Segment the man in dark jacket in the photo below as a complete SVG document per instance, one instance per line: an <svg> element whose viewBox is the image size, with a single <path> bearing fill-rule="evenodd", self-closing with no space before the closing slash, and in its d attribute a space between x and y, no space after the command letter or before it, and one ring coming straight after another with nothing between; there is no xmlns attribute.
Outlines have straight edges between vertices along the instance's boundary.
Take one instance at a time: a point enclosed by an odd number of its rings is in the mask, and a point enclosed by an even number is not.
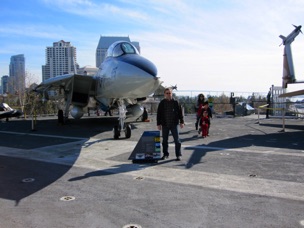
<svg viewBox="0 0 304 228"><path fill-rule="evenodd" d="M178 124L182 129L184 126L184 122L182 110L181 106L177 100L173 99L172 95L172 91L170 88L166 88L164 91L165 100L164 98L159 104L157 112L157 124L158 130L162 130L162 136L163 156L162 158L163 160L169 157L168 148L168 139L170 130L174 140L175 144L175 148L176 160L179 161L181 160L181 142L179 138Z"/></svg>

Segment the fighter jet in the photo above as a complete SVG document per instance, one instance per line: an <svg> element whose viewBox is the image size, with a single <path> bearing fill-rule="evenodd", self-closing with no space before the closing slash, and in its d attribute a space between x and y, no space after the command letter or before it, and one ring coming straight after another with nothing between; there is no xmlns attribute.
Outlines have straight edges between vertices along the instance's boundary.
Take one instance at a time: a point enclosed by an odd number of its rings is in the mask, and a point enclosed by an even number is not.
<svg viewBox="0 0 304 228"><path fill-rule="evenodd" d="M23 113L21 111L14 109L11 108L8 104L4 103L0 103L0 119L6 118L6 120L7 122L9 118L14 117L20 117Z"/></svg>
<svg viewBox="0 0 304 228"><path fill-rule="evenodd" d="M173 92L173 90L177 90L177 85L174 86L170 85L172 86L168 86L160 85L154 93L153 96L155 98L160 99L164 98L164 91L166 88L170 88Z"/></svg>
<svg viewBox="0 0 304 228"><path fill-rule="evenodd" d="M286 47L284 47L283 62L283 71L282 84L282 88L287 88L288 83L289 84L296 83L303 83L303 81L300 81L296 80L293 63L291 45L294 40L300 32L302 33L301 29L301 25L298 26L292 25L296 28L286 37L282 35L278 36L283 40L282 44ZM288 93L281 94L279 97L289 97L304 94L302 89L301 91L296 91Z"/></svg>
<svg viewBox="0 0 304 228"><path fill-rule="evenodd" d="M151 61L141 56L135 46L129 42L123 41L117 41L108 48L105 60L100 66L95 75L68 74L54 77L44 81L34 89L43 94L45 99L49 99L51 94L56 94L57 98L61 96L65 102L65 108L64 113L65 119L68 118L70 107L72 107L70 113L72 117L78 119L82 117L87 108L99 107L101 110L106 111L110 109L118 108L119 112L118 124L114 128L114 139L119 139L121 131L125 133L126 138L130 138L131 134L131 130L130 123L143 114L143 109L139 103L145 100L147 96L151 95L162 83L157 75L157 68Z"/></svg>
<svg viewBox="0 0 304 228"><path fill-rule="evenodd" d="M298 26L292 25L296 28L286 37L282 35L278 36L283 40L282 44L286 47L284 47L283 61L283 77L282 86L283 88L287 88L287 85L291 83L296 83L296 81L293 63L292 55L291 44L294 40L297 35L301 32L302 33L301 29L301 25Z"/></svg>

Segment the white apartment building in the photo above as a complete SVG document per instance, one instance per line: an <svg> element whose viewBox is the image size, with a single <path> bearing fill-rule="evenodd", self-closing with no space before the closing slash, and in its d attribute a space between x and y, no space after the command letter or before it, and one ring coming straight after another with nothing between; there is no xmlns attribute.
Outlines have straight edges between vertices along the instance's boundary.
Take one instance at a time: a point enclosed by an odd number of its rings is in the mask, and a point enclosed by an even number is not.
<svg viewBox="0 0 304 228"><path fill-rule="evenodd" d="M79 67L78 63L77 65L76 47L72 46L70 42L66 42L62 40L61 40L57 42L54 42L52 47L47 47L46 50L46 64L42 66L42 81L44 81L50 78L65 74L76 73L75 71L77 71Z"/></svg>

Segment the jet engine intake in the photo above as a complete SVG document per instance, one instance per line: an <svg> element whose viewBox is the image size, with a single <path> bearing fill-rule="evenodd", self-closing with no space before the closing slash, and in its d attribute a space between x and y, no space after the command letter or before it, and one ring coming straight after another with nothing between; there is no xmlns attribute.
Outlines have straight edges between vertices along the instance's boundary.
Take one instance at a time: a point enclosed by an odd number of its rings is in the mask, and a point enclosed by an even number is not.
<svg viewBox="0 0 304 228"><path fill-rule="evenodd" d="M130 105L127 107L127 111L126 116L128 118L132 117L136 117L136 118L142 115L143 113L143 107L138 104L133 104L135 105Z"/></svg>

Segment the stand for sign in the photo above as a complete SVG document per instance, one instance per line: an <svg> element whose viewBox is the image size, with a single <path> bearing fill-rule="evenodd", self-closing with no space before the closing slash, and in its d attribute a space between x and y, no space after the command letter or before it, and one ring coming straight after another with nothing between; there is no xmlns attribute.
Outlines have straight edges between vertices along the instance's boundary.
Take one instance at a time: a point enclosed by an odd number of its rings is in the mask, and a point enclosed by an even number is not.
<svg viewBox="0 0 304 228"><path fill-rule="evenodd" d="M133 163L154 163L159 162L157 161L161 159L161 152L160 135L160 131L144 131L144 132L129 158L130 161L131 159Z"/></svg>

